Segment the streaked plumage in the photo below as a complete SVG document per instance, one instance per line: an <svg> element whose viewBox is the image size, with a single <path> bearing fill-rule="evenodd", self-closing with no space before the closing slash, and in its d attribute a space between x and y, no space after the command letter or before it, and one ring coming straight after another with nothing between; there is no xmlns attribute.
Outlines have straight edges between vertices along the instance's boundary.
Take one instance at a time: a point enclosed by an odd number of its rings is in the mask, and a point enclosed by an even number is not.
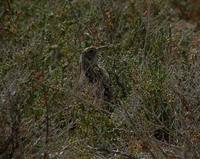
<svg viewBox="0 0 200 159"><path fill-rule="evenodd" d="M112 93L110 80L109 75L106 70L99 65L97 61L97 53L102 49L106 47L98 47L92 46L85 49L84 50L80 57L80 81L85 80L86 80L91 84L94 86L94 92L95 100L100 99L108 102L111 101L112 97Z"/></svg>

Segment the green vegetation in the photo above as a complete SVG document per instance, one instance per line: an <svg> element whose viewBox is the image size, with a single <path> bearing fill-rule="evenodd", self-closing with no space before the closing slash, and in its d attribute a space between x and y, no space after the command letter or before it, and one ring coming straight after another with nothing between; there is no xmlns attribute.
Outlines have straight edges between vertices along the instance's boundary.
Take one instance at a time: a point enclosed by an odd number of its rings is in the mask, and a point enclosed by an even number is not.
<svg viewBox="0 0 200 159"><path fill-rule="evenodd" d="M2 0L0 4L0 142L0 159L33 159L37 158L50 159L105 159L138 159L142 158L165 159L177 158L186 159L200 158L200 120L199 116L200 90L200 32L199 25L200 15L198 7L199 2L195 0L188 1L154 0L59 0L50 1L46 0L37 1L24 0ZM111 46L98 57L100 62L109 73L114 96L112 102L100 105L94 103L90 93L79 88L79 57L83 49L92 45L100 46L105 45ZM103 110L107 105L114 110L110 116Z"/></svg>

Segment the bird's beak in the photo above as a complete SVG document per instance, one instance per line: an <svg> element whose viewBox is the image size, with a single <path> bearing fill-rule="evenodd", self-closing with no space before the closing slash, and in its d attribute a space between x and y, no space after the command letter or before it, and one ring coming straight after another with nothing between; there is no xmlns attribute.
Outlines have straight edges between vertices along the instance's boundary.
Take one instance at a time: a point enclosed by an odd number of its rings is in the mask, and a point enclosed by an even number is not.
<svg viewBox="0 0 200 159"><path fill-rule="evenodd" d="M98 52L99 51L104 51L104 50L109 48L109 46L107 45L103 46L100 46L96 48Z"/></svg>

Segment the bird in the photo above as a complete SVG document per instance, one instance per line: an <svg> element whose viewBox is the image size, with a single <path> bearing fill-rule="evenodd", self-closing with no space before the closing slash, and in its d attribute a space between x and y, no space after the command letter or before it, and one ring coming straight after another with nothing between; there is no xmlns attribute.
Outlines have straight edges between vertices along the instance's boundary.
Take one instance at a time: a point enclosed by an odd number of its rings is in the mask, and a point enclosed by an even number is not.
<svg viewBox="0 0 200 159"><path fill-rule="evenodd" d="M99 100L107 102L110 102L112 99L112 92L111 83L108 72L98 63L97 55L103 50L108 47L106 46L101 46L99 47L95 46L91 46L84 49L80 56L80 62L79 60L80 66L80 77L79 81L81 84L84 80L88 81L88 84L91 84L93 87L93 93L95 100L94 104L95 103Z"/></svg>

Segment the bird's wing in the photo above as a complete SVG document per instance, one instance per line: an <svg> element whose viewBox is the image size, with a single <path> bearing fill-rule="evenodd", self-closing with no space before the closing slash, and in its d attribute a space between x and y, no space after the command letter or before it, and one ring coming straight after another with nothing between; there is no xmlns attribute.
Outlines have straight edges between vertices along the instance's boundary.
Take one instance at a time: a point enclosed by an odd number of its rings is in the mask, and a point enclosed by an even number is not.
<svg viewBox="0 0 200 159"><path fill-rule="evenodd" d="M96 73L96 74L100 81L101 85L101 86L104 90L104 99L108 101L110 101L113 95L112 89L111 82L108 72L102 67L99 66L95 73Z"/></svg>

